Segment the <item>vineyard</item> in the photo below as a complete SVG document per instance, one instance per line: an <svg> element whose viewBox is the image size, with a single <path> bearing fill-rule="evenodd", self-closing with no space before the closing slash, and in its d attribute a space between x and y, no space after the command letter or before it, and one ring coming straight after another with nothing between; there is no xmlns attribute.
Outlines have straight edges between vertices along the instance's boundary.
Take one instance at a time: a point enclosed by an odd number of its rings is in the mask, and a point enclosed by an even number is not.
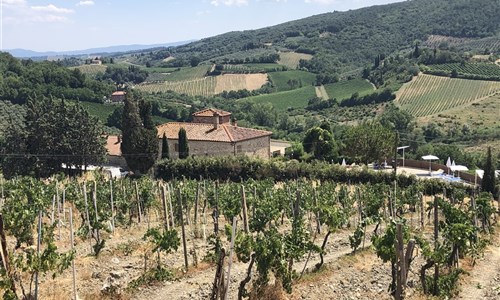
<svg viewBox="0 0 500 300"><path fill-rule="evenodd" d="M236 65L232 64L224 64L223 67L224 73L244 73L242 74L251 73L261 73L274 72L278 72L283 70L283 66L281 66L277 64L240 64Z"/></svg>
<svg viewBox="0 0 500 300"><path fill-rule="evenodd" d="M184 68L177 71L175 71L171 73L166 76L165 80L174 82L177 81L191 81L204 78L206 76L207 72L211 70L212 66L213 65L200 65L200 66L189 68Z"/></svg>
<svg viewBox="0 0 500 300"><path fill-rule="evenodd" d="M265 94L241 99L251 101L257 103L269 103L273 105L276 110L282 111L286 111L289 107L298 108L302 108L307 106L309 99L316 97L315 87L310 85L300 88L288 91L281 92L269 94Z"/></svg>
<svg viewBox="0 0 500 300"><path fill-rule="evenodd" d="M168 81L156 83L149 83L143 84L136 86L136 89L140 90L147 93L160 93L169 91L173 91L180 94L185 94L191 96L196 96L198 95L206 97L212 96L215 94L215 90L217 79L212 76L191 80L179 81Z"/></svg>
<svg viewBox="0 0 500 300"><path fill-rule="evenodd" d="M312 73L304 71L295 70L291 71L279 72L270 73L269 77L272 83L276 90L280 92L298 88L310 85L314 83L316 79L316 75Z"/></svg>
<svg viewBox="0 0 500 300"><path fill-rule="evenodd" d="M397 102L402 108L417 117L432 115L457 107L468 104L488 96L490 96L500 91L500 82L459 79L426 75L421 75L409 83L405 84L398 93Z"/></svg>
<svg viewBox="0 0 500 300"><path fill-rule="evenodd" d="M300 60L311 60L313 56L309 54L298 53L292 52L280 52L279 55L280 55L280 59L278 62L279 64L287 66L290 69L297 69L299 65Z"/></svg>
<svg viewBox="0 0 500 300"><path fill-rule="evenodd" d="M354 80L341 81L336 83L330 84L325 85L326 91L330 99L334 99L341 100L351 98L352 94L357 93L361 96L364 96L374 92L374 87L367 80L361 79L352 79Z"/></svg>
<svg viewBox="0 0 500 300"><path fill-rule="evenodd" d="M491 52L498 52L500 49L500 37L496 36L479 39L469 38L460 38L452 37L437 35L430 35L428 39L424 43L424 45L430 48L438 48L442 45L446 45L449 47L454 47L459 48L465 50L474 50L478 51L482 53L486 51Z"/></svg>
<svg viewBox="0 0 500 300"><path fill-rule="evenodd" d="M158 93L170 91L191 96L200 96L209 97L223 92L224 91L235 91L244 89L251 90L249 91L258 89L267 82L267 75L258 73L259 74L226 74L218 76L211 76L188 80L178 81L169 81L154 83L148 83L137 85L136 89L140 90L147 93Z"/></svg>
<svg viewBox="0 0 500 300"><path fill-rule="evenodd" d="M447 63L449 64L444 64L430 65L431 70L436 70L445 71L451 73L452 71L456 71L460 74L468 74L485 76L492 77L500 77L500 66L492 63Z"/></svg>
<svg viewBox="0 0 500 300"><path fill-rule="evenodd" d="M260 299L283 299L284 294L291 293L293 299L305 298L296 289L309 289L321 298L389 299L393 293L396 298L406 294L408 299L421 299L421 294L448 297L455 294L458 280L465 268L471 269L481 257L493 235L495 204L488 193L469 195L465 188L448 186L441 190L430 182L404 187L382 184L350 184L327 181L322 182L303 180L276 183L270 180L219 183L215 181L176 180L169 182L152 180L148 178L111 180L96 172L86 178L70 179L61 176L45 181L23 178L1 181L0 250L2 261L0 292L10 299L15 295L25 298L56 299L215 299ZM369 261L374 268L363 271L351 266L358 260ZM325 285L319 291L311 282L321 284L325 276L333 278L334 290ZM483 295L494 291L494 286L483 286Z"/></svg>
<svg viewBox="0 0 500 300"><path fill-rule="evenodd" d="M79 69L82 73L90 76L94 76L100 73L105 73L107 66L103 65L81 65L83 66L73 67L69 68L72 69Z"/></svg>

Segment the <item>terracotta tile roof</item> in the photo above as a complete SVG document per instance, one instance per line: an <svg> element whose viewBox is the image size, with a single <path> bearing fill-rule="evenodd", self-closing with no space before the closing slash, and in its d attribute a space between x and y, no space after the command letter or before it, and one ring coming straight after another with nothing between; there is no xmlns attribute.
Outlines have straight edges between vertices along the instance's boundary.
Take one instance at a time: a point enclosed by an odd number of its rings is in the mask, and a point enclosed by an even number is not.
<svg viewBox="0 0 500 300"><path fill-rule="evenodd" d="M207 117L211 117L215 115L215 113L218 113L219 116L227 116L231 115L231 113L226 111L221 110L212 108L208 108L210 109L207 109L193 113L193 116Z"/></svg>
<svg viewBox="0 0 500 300"><path fill-rule="evenodd" d="M122 91L115 91L117 92L113 92L112 95L115 96L122 96L126 94L126 92Z"/></svg>
<svg viewBox="0 0 500 300"><path fill-rule="evenodd" d="M113 156L121 156L121 142L118 142L118 136L108 136L106 146L107 154Z"/></svg>
<svg viewBox="0 0 500 300"><path fill-rule="evenodd" d="M182 126L186 131L188 140L199 141L231 142L235 142L247 140L265 136L270 136L273 132L268 131L246 128L233 126L228 124L220 124L216 130L213 124L199 123L187 123L171 122L158 126L158 137L161 138L165 132L167 139L178 140L178 132Z"/></svg>

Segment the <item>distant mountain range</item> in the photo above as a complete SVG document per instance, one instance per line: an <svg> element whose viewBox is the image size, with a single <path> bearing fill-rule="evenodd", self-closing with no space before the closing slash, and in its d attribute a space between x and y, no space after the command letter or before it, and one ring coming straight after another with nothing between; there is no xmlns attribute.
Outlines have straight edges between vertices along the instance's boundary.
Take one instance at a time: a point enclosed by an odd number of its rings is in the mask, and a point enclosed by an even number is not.
<svg viewBox="0 0 500 300"><path fill-rule="evenodd" d="M64 56L94 55L133 51L142 50L153 48L166 47L171 47L184 45L192 42L196 40L190 40L188 41L182 41L178 42L161 44L143 45L138 44L128 45L108 46L110 47L92 48L83 50L65 51L54 51L40 52L24 49L9 49L3 51L8 52L15 57L22 58L39 58L43 57Z"/></svg>

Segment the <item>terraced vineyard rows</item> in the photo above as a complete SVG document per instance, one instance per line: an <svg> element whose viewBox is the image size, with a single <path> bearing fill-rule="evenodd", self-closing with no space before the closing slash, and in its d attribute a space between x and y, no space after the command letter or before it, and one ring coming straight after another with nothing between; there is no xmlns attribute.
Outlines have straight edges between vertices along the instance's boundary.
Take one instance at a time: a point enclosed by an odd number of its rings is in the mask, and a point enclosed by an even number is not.
<svg viewBox="0 0 500 300"><path fill-rule="evenodd" d="M470 103L477 100L494 94L500 91L500 82L472 80L459 79L427 75L420 75L414 80L403 87L398 93L397 101L402 108L416 117L419 117L436 114L449 109Z"/></svg>
<svg viewBox="0 0 500 300"><path fill-rule="evenodd" d="M428 66L434 70L441 70L450 72L455 70L459 73L480 75L487 76L500 76L500 66L496 65L492 63L467 63L463 64L459 63L449 63L445 64L440 64Z"/></svg>
<svg viewBox="0 0 500 300"><path fill-rule="evenodd" d="M154 93L172 91L182 94L186 94L192 96L200 95L205 97L211 96L215 94L216 81L217 81L215 77L211 76L198 79L181 81L167 81L160 83L153 83L140 85L136 86L137 89L148 93Z"/></svg>
<svg viewBox="0 0 500 300"><path fill-rule="evenodd" d="M444 43L451 47L457 47L463 49L472 49L476 50L481 51L487 50L491 52L497 52L500 48L500 39L498 36L494 37L489 37L480 39L466 38L460 38L452 37L437 35L430 35L428 39L424 43L424 45L430 48L436 48Z"/></svg>

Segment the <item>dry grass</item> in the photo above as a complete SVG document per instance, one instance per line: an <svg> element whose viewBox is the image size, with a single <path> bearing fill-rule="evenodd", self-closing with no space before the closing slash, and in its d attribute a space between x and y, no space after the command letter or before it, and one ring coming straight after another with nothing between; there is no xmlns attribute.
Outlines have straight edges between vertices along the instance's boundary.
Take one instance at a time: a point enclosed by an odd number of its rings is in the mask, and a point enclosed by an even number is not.
<svg viewBox="0 0 500 300"><path fill-rule="evenodd" d="M215 94L221 93L224 91L234 91L246 89L250 91L258 89L262 87L268 80L268 74L256 74L225 74L217 77L216 85L215 90Z"/></svg>

